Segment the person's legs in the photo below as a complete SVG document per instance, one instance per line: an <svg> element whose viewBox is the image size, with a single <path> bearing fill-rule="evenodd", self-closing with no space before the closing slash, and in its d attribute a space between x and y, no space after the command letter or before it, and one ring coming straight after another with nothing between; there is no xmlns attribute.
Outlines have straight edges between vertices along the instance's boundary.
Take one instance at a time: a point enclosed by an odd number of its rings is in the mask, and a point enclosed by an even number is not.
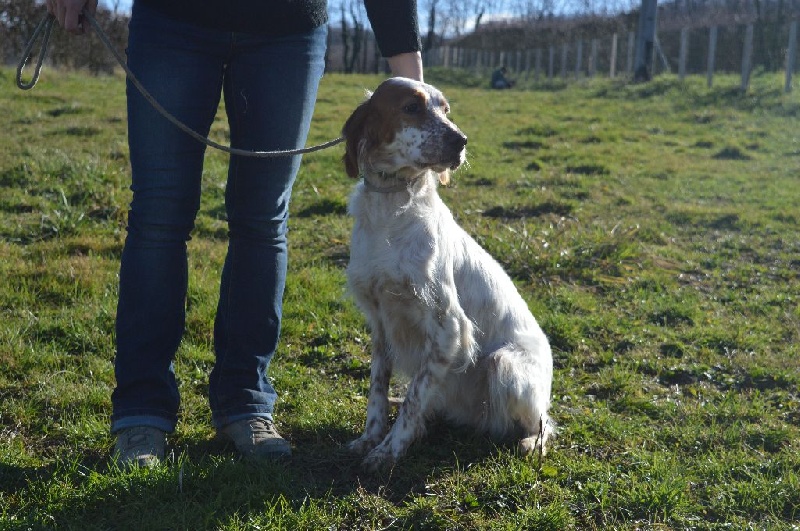
<svg viewBox="0 0 800 531"><path fill-rule="evenodd" d="M168 432L174 431L180 399L172 364L184 330L187 275L186 245L199 205L204 146L176 128L156 111L130 83L128 89L128 116L133 198L128 218L128 232L121 260L119 298L116 323L117 347L115 370L117 385L113 393L112 431L145 426ZM216 112L221 92L225 58L229 45L229 34L209 31L175 21L137 3L130 24L128 63L141 82L166 109L201 134L207 134Z"/></svg>
<svg viewBox="0 0 800 531"><path fill-rule="evenodd" d="M235 422L257 417L271 419L276 396L268 377L268 368L277 346L280 330L283 293L287 266L286 231L291 188L300 164L300 156L271 158L247 158L233 155L230 164L226 195L226 208L229 224L229 249L223 269L214 335L215 339L216 363L210 378L210 400L214 424L219 430ZM231 132L231 144L239 148L264 151L291 149L305 145L319 82L324 69L326 28L322 27L306 34L283 37L264 37L236 34L232 57L225 76L224 91Z"/></svg>

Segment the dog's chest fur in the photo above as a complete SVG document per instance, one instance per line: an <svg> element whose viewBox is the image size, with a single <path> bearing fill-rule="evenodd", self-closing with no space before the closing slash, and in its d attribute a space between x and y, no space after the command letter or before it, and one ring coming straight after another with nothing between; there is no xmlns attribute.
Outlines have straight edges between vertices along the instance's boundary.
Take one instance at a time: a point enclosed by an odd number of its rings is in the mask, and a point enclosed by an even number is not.
<svg viewBox="0 0 800 531"><path fill-rule="evenodd" d="M441 278L442 270L453 266L447 260L448 250L442 248L439 232L451 223L455 225L449 212L433 190L420 192L410 199L408 193L388 194L368 192L359 187L351 198L350 211L355 219L352 237L350 262L347 269L349 289L367 317L371 328L380 327L386 332L388 347L399 371L412 375L421 363L421 355L430 350L430 337L423 332L431 314L436 312L438 307L436 278Z"/></svg>

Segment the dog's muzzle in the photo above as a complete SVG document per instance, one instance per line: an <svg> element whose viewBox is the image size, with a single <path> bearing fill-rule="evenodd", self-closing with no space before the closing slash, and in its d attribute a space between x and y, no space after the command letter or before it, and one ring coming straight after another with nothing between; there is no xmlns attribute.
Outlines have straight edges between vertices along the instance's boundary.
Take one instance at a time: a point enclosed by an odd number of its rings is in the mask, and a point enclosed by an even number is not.
<svg viewBox="0 0 800 531"><path fill-rule="evenodd" d="M444 140L444 152L446 156L446 161L450 163L450 169L453 170L457 169L464 161L464 150L467 144L467 136L463 134L459 129L449 130Z"/></svg>

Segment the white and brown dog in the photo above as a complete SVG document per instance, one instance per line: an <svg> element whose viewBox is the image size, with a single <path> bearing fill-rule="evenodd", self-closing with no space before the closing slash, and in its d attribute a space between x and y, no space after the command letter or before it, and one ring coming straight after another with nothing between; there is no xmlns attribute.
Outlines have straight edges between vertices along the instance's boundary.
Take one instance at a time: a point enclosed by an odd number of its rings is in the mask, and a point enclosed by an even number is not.
<svg viewBox="0 0 800 531"><path fill-rule="evenodd" d="M390 78L350 115L342 131L346 139L345 167L349 176L362 178L350 198L349 213L355 218L347 276L350 290L366 316L372 335L372 365L365 432L348 447L364 457L363 466L373 471L392 466L424 432L427 420L435 415L458 424L472 426L495 437L522 436L518 446L524 454L543 449L555 427L548 415L553 370L550 344L517 289L498 263L458 225L436 189L465 159L466 136L447 117L449 103L438 89L406 78ZM390 430L388 392L391 374L395 369L411 377L406 397Z"/></svg>

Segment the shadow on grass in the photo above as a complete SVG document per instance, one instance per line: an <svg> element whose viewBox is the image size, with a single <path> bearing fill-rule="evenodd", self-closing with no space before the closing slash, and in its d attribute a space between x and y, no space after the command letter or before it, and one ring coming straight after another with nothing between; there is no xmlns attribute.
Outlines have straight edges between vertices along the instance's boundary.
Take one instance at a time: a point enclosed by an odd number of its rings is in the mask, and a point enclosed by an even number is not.
<svg viewBox="0 0 800 531"><path fill-rule="evenodd" d="M573 206L568 203L564 203L548 201L532 206L510 207L497 206L486 209L483 213L483 217L506 219L533 218L553 214L560 216L567 216L571 214L573 210Z"/></svg>
<svg viewBox="0 0 800 531"><path fill-rule="evenodd" d="M465 463L474 464L493 458L498 450L496 444L469 431L436 424L390 472L377 475L366 473L360 467L361 458L346 451L345 443L356 436L352 431L330 426L316 426L292 431L294 453L290 458L272 462L256 462L239 457L232 446L220 439L188 438L179 441L163 464L151 469L121 470L107 458L56 462L45 467L31 468L0 465L1 494L15 496L10 508L14 522L23 528L76 527L150 529L204 529L224 527L229 524L245 525L250 517L287 523L302 521L311 510L314 519L349 520L359 518L360 502L373 495L393 505L402 505L425 493L427 484L435 483Z"/></svg>
<svg viewBox="0 0 800 531"><path fill-rule="evenodd" d="M322 199L297 213L296 216L302 218L323 216L330 215L334 215L343 216L347 214L347 207L346 202L340 200L326 199Z"/></svg>
<svg viewBox="0 0 800 531"><path fill-rule="evenodd" d="M24 488L31 482L41 481L52 475L53 466L35 467L0 463L0 493L1 497L8 495L12 495Z"/></svg>

